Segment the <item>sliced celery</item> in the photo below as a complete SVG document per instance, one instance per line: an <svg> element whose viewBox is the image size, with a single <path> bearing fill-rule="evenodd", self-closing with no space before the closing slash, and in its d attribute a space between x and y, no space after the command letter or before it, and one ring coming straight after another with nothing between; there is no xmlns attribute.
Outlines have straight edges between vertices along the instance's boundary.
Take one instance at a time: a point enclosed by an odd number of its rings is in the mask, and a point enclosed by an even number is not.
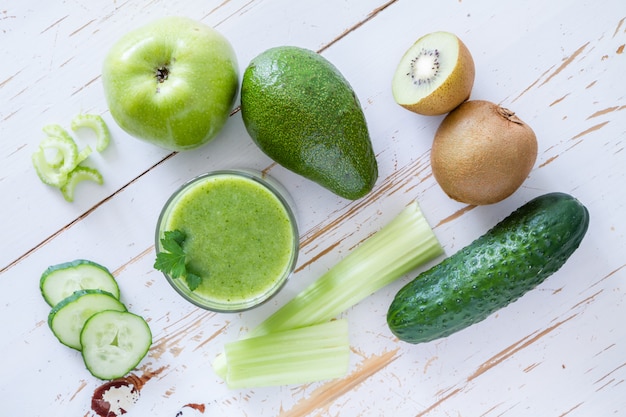
<svg viewBox="0 0 626 417"><path fill-rule="evenodd" d="M258 336L279 331L297 328L325 322L421 265L433 259L443 253L443 249L423 215L418 204L415 200L379 231L372 235L343 259L253 330L249 337Z"/></svg>
<svg viewBox="0 0 626 417"><path fill-rule="evenodd" d="M99 184L103 183L102 175L95 169L79 165L91 155L92 149L89 145L79 151L76 143L72 137L64 128L57 124L49 124L43 127L43 131L47 136L41 141L38 149L32 155L32 161L38 176L45 184L59 188L67 201L72 202L74 198L74 189L79 182L86 180L92 180ZM83 114L75 117L72 123L72 129L76 130L82 127L92 128L96 134L96 149L100 152L108 146L110 139L110 134L108 128L102 118L98 115Z"/></svg>
<svg viewBox="0 0 626 417"><path fill-rule="evenodd" d="M346 319L341 319L325 323L237 341L226 344L224 353L227 365L226 380L228 387L232 389L307 383L340 377L346 375L349 364L349 349L348 326Z"/></svg>
<svg viewBox="0 0 626 417"><path fill-rule="evenodd" d="M43 183L55 187L61 187L67 180L68 172L60 171L57 164L51 164L47 159L43 148L40 148L31 155L32 163L39 178Z"/></svg>
<svg viewBox="0 0 626 417"><path fill-rule="evenodd" d="M68 174L77 166L78 152L76 144L72 139L62 135L54 136L50 135L42 140L37 150L32 155L32 163L41 181L48 185L57 187L61 187L66 180ZM47 159L47 150L53 151L51 158Z"/></svg>
<svg viewBox="0 0 626 417"><path fill-rule="evenodd" d="M72 119L71 126L72 130L76 131L81 128L89 128L93 130L96 136L96 150L100 152L104 151L108 146L110 142L110 132L106 124L100 115L92 114L79 114Z"/></svg>
<svg viewBox="0 0 626 417"><path fill-rule="evenodd" d="M92 152L92 148L88 145L80 151L77 156L77 162L76 164L77 166L87 159L91 154Z"/></svg>
<svg viewBox="0 0 626 417"><path fill-rule="evenodd" d="M78 183L82 181L89 180L93 181L100 185L103 185L103 178L99 171L93 168L82 166L78 166L70 172L65 183L60 188L60 189L65 200L69 202L73 202L75 189Z"/></svg>
<svg viewBox="0 0 626 417"><path fill-rule="evenodd" d="M43 147L44 157L50 168L58 169L63 165L64 161L64 157L63 153L58 148L54 147L47 147L39 145L42 149ZM46 140L44 139L42 143Z"/></svg>
<svg viewBox="0 0 626 417"><path fill-rule="evenodd" d="M42 127L43 132L48 136L61 138L62 140L74 142L73 138L71 136L63 127L58 124L49 124Z"/></svg>

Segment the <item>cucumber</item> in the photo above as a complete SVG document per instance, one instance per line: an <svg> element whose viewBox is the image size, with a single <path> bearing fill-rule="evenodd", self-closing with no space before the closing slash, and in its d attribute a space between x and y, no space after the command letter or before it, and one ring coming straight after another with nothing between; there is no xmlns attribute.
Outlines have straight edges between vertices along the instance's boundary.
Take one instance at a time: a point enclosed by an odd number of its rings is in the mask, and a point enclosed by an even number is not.
<svg viewBox="0 0 626 417"><path fill-rule="evenodd" d="M152 336L149 326L143 318L130 312L125 312L108 310L97 313L90 317L85 323L80 334L80 340L84 363L93 376L105 380L120 378L124 376L138 365L140 361L144 358L152 344Z"/></svg>
<svg viewBox="0 0 626 417"><path fill-rule="evenodd" d="M410 343L421 343L448 336L486 318L492 313L514 301L535 287L560 268L578 247L587 231L589 222L589 212L576 198L564 193L550 193L535 198L519 208L478 239L417 277L406 285L397 293L388 310L387 323L392 333L401 340Z"/></svg>
<svg viewBox="0 0 626 417"><path fill-rule="evenodd" d="M110 293L119 300L120 294L119 286L113 276L107 268L92 261L81 259L62 263L48 267L41 276L40 281L40 290L45 301L52 307L78 290L87 289L99 289Z"/></svg>
<svg viewBox="0 0 626 417"><path fill-rule="evenodd" d="M108 310L126 311L126 307L113 294L97 289L76 290L73 294L56 304L51 310L48 317L48 324L53 333L62 344L77 350L81 350L80 335L86 321L97 312Z"/></svg>

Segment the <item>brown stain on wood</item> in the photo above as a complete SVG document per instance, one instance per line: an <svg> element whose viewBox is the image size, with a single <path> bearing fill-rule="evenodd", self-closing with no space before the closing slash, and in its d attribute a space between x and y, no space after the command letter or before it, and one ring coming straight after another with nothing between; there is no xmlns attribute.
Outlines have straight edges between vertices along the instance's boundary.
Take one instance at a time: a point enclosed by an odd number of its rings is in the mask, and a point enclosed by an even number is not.
<svg viewBox="0 0 626 417"><path fill-rule="evenodd" d="M610 350L611 349L616 347L617 345L616 343L612 343L594 355L594 357L598 357L601 354L605 352Z"/></svg>
<svg viewBox="0 0 626 417"><path fill-rule="evenodd" d="M224 0L224 1L212 9L201 18L200 20L203 20L230 2L230 0Z"/></svg>
<svg viewBox="0 0 626 417"><path fill-rule="evenodd" d="M585 403L581 402L575 405L571 408L562 414L559 415L559 417L563 417L569 414L574 411Z"/></svg>
<svg viewBox="0 0 626 417"><path fill-rule="evenodd" d="M603 290L600 290L595 293L589 296L575 304L572 308L573 309L585 304L588 304L593 301L597 296L603 292Z"/></svg>
<svg viewBox="0 0 626 417"><path fill-rule="evenodd" d="M139 254L131 259L126 263L122 265L110 273L117 279L120 279L121 274L128 266L138 262L146 256L150 255L154 253L154 244L148 248L139 253Z"/></svg>
<svg viewBox="0 0 626 417"><path fill-rule="evenodd" d="M570 140L574 140L582 137L590 133L591 133L600 129L609 123L609 121L605 121L605 122L600 123L593 126L577 134L571 138L570 139Z"/></svg>
<svg viewBox="0 0 626 417"><path fill-rule="evenodd" d="M397 2L399 0L391 0L386 3L375 9L367 15L367 17L344 31L339 36L328 43L318 50L318 53L321 53L342 39L349 34L362 26L371 20L388 7Z"/></svg>
<svg viewBox="0 0 626 417"><path fill-rule="evenodd" d="M3 118L2 121L5 121L9 119L19 112L21 109L21 108L14 111L13 111Z"/></svg>
<svg viewBox="0 0 626 417"><path fill-rule="evenodd" d="M230 325L230 321L226 321L224 325L222 326L203 341L196 346L193 350L194 351L195 351L202 348L218 336Z"/></svg>
<svg viewBox="0 0 626 417"><path fill-rule="evenodd" d="M463 215L477 207L476 205L468 205L449 216L443 219L438 223L436 224L434 228L440 227L441 226L454 220L455 220Z"/></svg>
<svg viewBox="0 0 626 417"><path fill-rule="evenodd" d="M429 406L424 410L417 414L416 413L416 417L421 417L429 413L436 408L449 399L463 391L462 390L462 388L456 388L454 389L444 396L440 398L434 403Z"/></svg>
<svg viewBox="0 0 626 417"><path fill-rule="evenodd" d="M255 0L250 0L226 17L212 26L216 28L229 19L236 15L240 16L246 13L246 8L251 4L255 2ZM204 16L201 20L207 17L218 9L230 2L229 0L223 2Z"/></svg>
<svg viewBox="0 0 626 417"><path fill-rule="evenodd" d="M549 158L544 162L539 165L538 168L540 168L544 167L549 164L555 160L560 156L558 155L556 155Z"/></svg>
<svg viewBox="0 0 626 417"><path fill-rule="evenodd" d="M499 407L506 403L502 402L498 402L500 403L497 403L480 415L480 417L484 417L487 416ZM502 415L501 413L500 415Z"/></svg>
<svg viewBox="0 0 626 417"><path fill-rule="evenodd" d="M318 259L331 252L338 246L339 246L343 239L342 239L335 242L327 247L311 258L296 268L294 272L299 272L318 260Z"/></svg>
<svg viewBox="0 0 626 417"><path fill-rule="evenodd" d="M25 87L22 89L11 97L10 96L10 100L13 100L18 97L29 89L29 87ZM16 113L19 109L15 111L12 114ZM6 118L5 119L6 121Z"/></svg>
<svg viewBox="0 0 626 417"><path fill-rule="evenodd" d="M97 81L101 78L101 75L100 74L95 77L79 88L70 94L70 96L73 96L77 94Z"/></svg>
<svg viewBox="0 0 626 417"><path fill-rule="evenodd" d="M87 386L87 381L83 380L80 380L80 383L78 387L74 393L70 396L69 401L73 401L78 394Z"/></svg>
<svg viewBox="0 0 626 417"><path fill-rule="evenodd" d="M587 120L604 115L610 113L614 111L623 109L625 106L613 106L595 112L587 118Z"/></svg>
<svg viewBox="0 0 626 417"><path fill-rule="evenodd" d="M615 380L614 378L610 379L607 380L607 378L611 377L614 373L623 368L626 367L626 362L624 362L600 378L593 382L596 384L602 383L604 385L602 385L595 391L598 391L602 389L612 382L616 381Z"/></svg>
<svg viewBox="0 0 626 417"><path fill-rule="evenodd" d="M11 81L18 75L23 71L21 70L19 71L5 79L1 82L0 83L0 88L4 87L7 84Z"/></svg>
<svg viewBox="0 0 626 417"><path fill-rule="evenodd" d="M563 289L563 287L561 287L556 289L551 293L554 295L560 293Z"/></svg>
<svg viewBox="0 0 626 417"><path fill-rule="evenodd" d="M75 35L84 29L91 24L96 21L96 19L92 19L68 35L71 37Z"/></svg>
<svg viewBox="0 0 626 417"><path fill-rule="evenodd" d="M542 362L536 362L531 364L525 368L524 367L523 372L527 373L538 367L541 363Z"/></svg>
<svg viewBox="0 0 626 417"><path fill-rule="evenodd" d="M185 337L189 336L191 332L202 327L203 321L215 315L217 313L205 311L200 312L194 310L177 321L163 328L164 336L155 341L152 345L149 352L149 357L155 359L159 359L164 353L169 352L174 356L178 356L182 352L183 348L179 347L180 343ZM178 324L182 324L181 328L172 331L167 329L180 325Z"/></svg>
<svg viewBox="0 0 626 417"><path fill-rule="evenodd" d="M521 93L510 102L514 103L515 102L521 97L529 91L535 86L536 86L543 77L551 71L554 66L552 66L542 73L539 78L538 78L521 92Z"/></svg>
<svg viewBox="0 0 626 417"><path fill-rule="evenodd" d="M613 38L614 38L619 34L620 30L626 19L626 17L624 18L623 18L619 21L617 26L613 34Z"/></svg>
<svg viewBox="0 0 626 417"><path fill-rule="evenodd" d="M611 271L589 287L590 288L592 288L606 280L611 278L619 272L626 267L626 264L624 264Z"/></svg>
<svg viewBox="0 0 626 417"><path fill-rule="evenodd" d="M67 18L70 16L68 15L65 16L57 20L49 26L40 32L40 35L46 32L54 27L58 25Z"/></svg>
<svg viewBox="0 0 626 417"><path fill-rule="evenodd" d="M574 314L569 317L533 335L530 335L521 339L490 358L478 367L476 371L467 378L467 382L470 382L504 361L523 349L529 346L578 315Z"/></svg>
<svg viewBox="0 0 626 417"><path fill-rule="evenodd" d="M549 107L551 107L559 103L565 99L570 93L567 94L549 104Z"/></svg>
<svg viewBox="0 0 626 417"><path fill-rule="evenodd" d="M357 369L345 378L334 380L323 385L313 391L310 396L296 403L291 409L281 412L277 417L288 417L303 416L311 413L315 410L322 409L326 409L339 398L345 394L351 391L367 379L381 370L401 356L399 354L400 348L395 349L378 355L373 355L364 360L357 368Z"/></svg>
<svg viewBox="0 0 626 417"><path fill-rule="evenodd" d="M575 52L565 59L563 61L561 65L539 85L542 86L549 82L553 78L561 72L569 65L586 49L590 42L587 43L578 48Z"/></svg>
<svg viewBox="0 0 626 417"><path fill-rule="evenodd" d="M426 363L423 368L423 373L426 374L428 370L433 363L439 359L439 357L437 356L433 356L427 360Z"/></svg>

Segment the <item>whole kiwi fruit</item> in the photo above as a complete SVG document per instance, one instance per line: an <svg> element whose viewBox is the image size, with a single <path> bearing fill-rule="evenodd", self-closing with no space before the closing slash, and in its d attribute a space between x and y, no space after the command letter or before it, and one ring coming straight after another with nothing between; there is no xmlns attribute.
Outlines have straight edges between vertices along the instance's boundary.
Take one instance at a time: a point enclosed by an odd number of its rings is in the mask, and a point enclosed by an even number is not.
<svg viewBox="0 0 626 417"><path fill-rule="evenodd" d="M431 163L433 175L445 193L454 200L472 205L484 205L499 202L514 193L522 184L528 176L536 160L538 147L536 136L533 130L510 110L488 101L480 100L471 100L463 103L448 114L442 121L435 134L431 151Z"/></svg>

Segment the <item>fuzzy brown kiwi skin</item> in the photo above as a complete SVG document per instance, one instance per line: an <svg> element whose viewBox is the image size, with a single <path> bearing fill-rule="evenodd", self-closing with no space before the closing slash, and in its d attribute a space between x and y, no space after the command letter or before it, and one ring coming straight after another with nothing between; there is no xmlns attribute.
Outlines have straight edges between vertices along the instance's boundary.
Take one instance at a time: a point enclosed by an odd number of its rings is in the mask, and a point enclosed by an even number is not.
<svg viewBox="0 0 626 417"><path fill-rule="evenodd" d="M473 58L467 46L457 37L459 45L459 52L456 67L454 71L450 76L439 88L417 102L410 104L401 104L401 106L417 114L429 116L442 115L449 112L470 98L475 78L475 66Z"/></svg>
<svg viewBox="0 0 626 417"><path fill-rule="evenodd" d="M516 191L527 178L536 160L538 147L536 136L533 130L510 110L484 100L471 100L463 103L445 117L436 132L431 151L431 164L434 177L447 195L455 200L472 205L484 205L496 203L508 197Z"/></svg>

